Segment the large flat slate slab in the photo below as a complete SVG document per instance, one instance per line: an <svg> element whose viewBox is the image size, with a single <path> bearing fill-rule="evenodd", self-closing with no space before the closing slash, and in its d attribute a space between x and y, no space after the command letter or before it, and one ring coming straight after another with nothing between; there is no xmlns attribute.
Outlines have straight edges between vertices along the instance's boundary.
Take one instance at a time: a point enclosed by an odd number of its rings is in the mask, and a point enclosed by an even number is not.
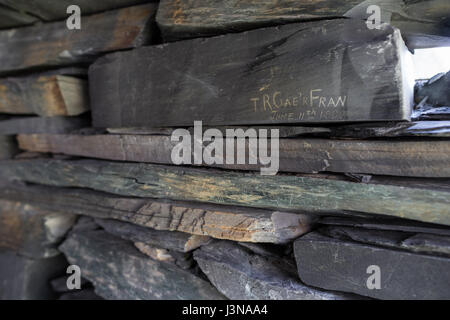
<svg viewBox="0 0 450 320"><path fill-rule="evenodd" d="M194 252L194 258L212 283L226 296L231 299L244 300L337 300L354 299L358 297L343 293L329 292L307 286L300 282L296 277L295 268L290 261L280 257L261 256L253 253L236 243L224 241L218 241L210 245L205 246Z"/></svg>
<svg viewBox="0 0 450 320"><path fill-rule="evenodd" d="M280 211L296 211L323 214L337 213L345 211L360 212L405 218L427 222L449 225L450 214L448 186L444 185L442 190L434 189L433 183L427 188L427 180L414 181L389 179L383 183L362 183L343 181L340 177L288 175L262 176L258 174L183 167L166 166L140 163L114 162L91 160L77 160L73 161L46 159L16 161L6 160L0 162L0 177L6 180L18 180L52 186L87 188L129 197L168 199L180 201L193 201L206 203L274 209ZM301 232L304 220L300 217L294 220ZM281 227L293 220L287 219L279 219Z"/></svg>
<svg viewBox="0 0 450 320"><path fill-rule="evenodd" d="M82 275L93 283L97 294L106 299L124 299L129 300L152 299L190 299L194 300L213 299L223 299L222 295L206 281L172 264L159 262L152 259L141 253L129 242L100 230L82 231L72 233L59 248L65 253L70 263L80 266Z"/></svg>
<svg viewBox="0 0 450 320"><path fill-rule="evenodd" d="M146 239L149 239L149 234L159 234L146 229L150 228L161 231L164 235L171 231L177 231L186 233L185 239L203 239L207 236L229 240L260 243L286 243L309 231L313 222L312 217L305 214L266 210L256 208L214 205L202 203L194 203L131 197L126 197L84 189L49 187L40 185L28 186L16 184L8 184L0 188L0 198L9 199L31 204L36 207L46 210L60 210L71 214L86 215L102 219L114 219L131 223L146 230ZM135 232L126 232L126 236L131 236L137 240ZM192 248L189 240L187 248Z"/></svg>
<svg viewBox="0 0 450 320"><path fill-rule="evenodd" d="M450 299L450 276L449 271L450 259L395 250L349 241L344 241L323 236L317 233L310 233L294 241L294 249L299 277L304 282L309 285L330 290L349 292L380 299ZM380 289L368 289L367 282L372 273L367 273L368 267L374 265L379 267L381 284Z"/></svg>
<svg viewBox="0 0 450 320"><path fill-rule="evenodd" d="M385 140L368 141L364 140L350 140L306 138L279 139L279 172L317 173L317 172L358 173L401 176L440 178L450 177L450 169L448 165L448 155L450 151L450 142L443 140L399 141ZM160 135L130 135L108 134L85 135L67 134L22 134L18 136L19 147L23 150L46 153L61 153L70 155L113 160L169 164L173 164L171 156L178 142L172 141L171 137ZM259 170L264 166L260 164L240 164L226 164L224 159L228 156L227 149L228 138L223 147L223 164L213 164L209 166L241 170ZM234 158L238 153L243 154L247 157L252 152L247 141L242 147L234 145ZM195 147L191 147L190 163L193 163Z"/></svg>
<svg viewBox="0 0 450 320"><path fill-rule="evenodd" d="M264 0L198 0L193 2L176 0L161 0L157 18L158 24L166 40L173 40L241 31L271 25L343 16L355 19L367 20L373 13L366 11L370 5L377 5L380 9L381 22L390 23L394 26L400 28L411 48L439 46L449 46L450 27L446 22L450 12L450 5L447 0L418 0L414 1L396 0L383 1L375 0L311 0L307 1L287 0L280 1Z"/></svg>
<svg viewBox="0 0 450 320"><path fill-rule="evenodd" d="M195 121L203 121L203 125L247 125L281 123L307 123L328 122L409 120L412 106L414 81L409 75L410 54L405 47L399 31L385 24L380 30L369 30L363 21L350 19L336 19L323 21L294 24L208 38L182 41L111 54L97 60L89 69L92 114L94 127L131 127L192 126Z"/></svg>
<svg viewBox="0 0 450 320"><path fill-rule="evenodd" d="M0 74L16 73L23 70L38 69L93 62L100 54L112 51L132 48L151 43L155 35L154 26L151 22L155 19L157 5L153 3L104 12L82 18L82 28L78 30L69 30L66 25L66 21L50 22L39 25L0 31L0 53L2 60L0 67Z"/></svg>

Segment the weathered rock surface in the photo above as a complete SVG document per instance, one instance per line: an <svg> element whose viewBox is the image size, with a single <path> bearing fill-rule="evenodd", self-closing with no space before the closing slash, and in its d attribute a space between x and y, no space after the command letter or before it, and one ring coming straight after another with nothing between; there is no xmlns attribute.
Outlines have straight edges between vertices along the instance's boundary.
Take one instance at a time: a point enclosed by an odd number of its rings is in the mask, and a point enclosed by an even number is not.
<svg viewBox="0 0 450 320"><path fill-rule="evenodd" d="M399 31L383 24L380 30L369 30L365 22L353 19L334 19L293 24L203 39L196 39L140 48L131 51L114 53L100 58L90 67L89 72L93 126L105 128L124 127L144 127L193 126L195 121L202 121L204 125L256 125L290 123L359 122L376 121L409 120L413 103L414 80L409 75L411 57L404 44Z"/></svg>
<svg viewBox="0 0 450 320"><path fill-rule="evenodd" d="M179 267L186 270L192 268L195 264L192 258L192 253L184 253L177 251L159 248L142 242L135 242L134 244L138 250L153 259L159 261L174 264Z"/></svg>
<svg viewBox="0 0 450 320"><path fill-rule="evenodd" d="M294 249L299 277L305 283L312 286L325 289L356 293L365 296L382 299L450 299L450 275L449 271L450 263L449 258L417 254L349 241L343 241L323 236L314 232L306 235L296 240L294 244ZM380 283L380 289L373 288L371 284L375 284L376 273L368 268L372 266L379 267Z"/></svg>
<svg viewBox="0 0 450 320"><path fill-rule="evenodd" d="M82 275L92 282L98 295L106 299L223 299L222 295L207 282L187 271L173 265L156 261L139 252L131 243L102 231L84 231L72 233L59 248L65 253L70 263L80 266Z"/></svg>
<svg viewBox="0 0 450 320"><path fill-rule="evenodd" d="M381 12L381 22L389 23L401 29L411 47L449 46L450 27L446 21L450 13L450 6L446 0L418 0L414 1L396 0L311 0L307 1L285 0L281 1L263 0L198 0L193 2L176 0L162 0L158 12L157 21L166 40L172 40L241 31L265 26L317 19L323 19L343 16L366 21L372 14L367 10L370 5L377 5Z"/></svg>
<svg viewBox="0 0 450 320"><path fill-rule="evenodd" d="M5 300L19 300L42 299L51 299L55 298L55 294L51 288L50 284L50 280L65 273L67 262L62 255L50 258L42 259L32 259L18 255L10 251L0 251L0 299Z"/></svg>
<svg viewBox="0 0 450 320"><path fill-rule="evenodd" d="M119 221L112 220L96 219L96 223L103 227L107 232L128 240L135 242L140 242L157 247L182 252L189 252L211 241L211 238L207 236L192 235L187 233L157 230Z"/></svg>
<svg viewBox="0 0 450 320"><path fill-rule="evenodd" d="M279 172L315 173L320 172L355 173L401 176L442 178L450 177L450 169L448 165L448 155L450 151L450 142L443 140L400 141L384 140L358 140L318 139L279 139ZM168 164L173 164L172 153L178 142L172 140L170 136L152 135L110 135L42 134L20 134L18 140L20 149L33 152L54 153L103 159ZM260 170L263 166L259 164L249 164L248 158L251 151L248 141L241 146L234 145L234 157L242 153L247 159L245 164L225 164L213 164L208 166L242 170ZM191 148L191 154L189 158L193 164L195 146ZM226 149L229 146L224 143L223 150L224 159L228 155Z"/></svg>
<svg viewBox="0 0 450 320"><path fill-rule="evenodd" d="M247 300L254 300L258 299L263 300L273 299L280 300L320 300L353 299L358 297L347 294L329 292L306 286L297 279L295 271L295 266L289 261L281 258L263 257L250 252L241 246L235 243L226 241L217 241L212 244L201 248L194 252L194 257L201 269L218 290L230 299Z"/></svg>
<svg viewBox="0 0 450 320"><path fill-rule="evenodd" d="M286 243L309 231L313 223L313 219L309 215L249 208L213 205L201 203L177 202L173 201L124 197L106 193L74 188L69 189L43 186L25 186L17 184L8 184L0 188L0 198L13 199L26 202L48 210L54 210L58 208L67 212L82 215L89 215L96 218L107 219L115 219L158 230L178 231L201 236L210 236L215 238L249 242Z"/></svg>
<svg viewBox="0 0 450 320"><path fill-rule="evenodd" d="M330 227L323 227L318 229L318 232L324 235L334 238L344 240L349 240L365 244L379 246L396 249L402 249L419 253L435 255L444 255L450 258L450 237L446 236L441 236L429 234L418 234L403 232L389 231L373 230L360 228L328 226Z"/></svg>
<svg viewBox="0 0 450 320"><path fill-rule="evenodd" d="M426 103L437 107L441 106L445 107L450 107L450 70L449 72L440 74L437 75L425 83L417 85L415 89L415 100L417 104L426 98Z"/></svg>
<svg viewBox="0 0 450 320"><path fill-rule="evenodd" d="M15 137L10 135L0 135L0 160L13 158L15 155L19 153L19 151Z"/></svg>
<svg viewBox="0 0 450 320"><path fill-rule="evenodd" d="M0 79L0 98L0 112L14 114L35 114L46 117L57 116L72 116L79 115L89 110L89 101L87 80L61 75L42 75L40 76L21 77L13 78L14 77Z"/></svg>
<svg viewBox="0 0 450 320"><path fill-rule="evenodd" d="M28 204L0 199L0 250L9 250L14 251L21 255L36 259L56 256L61 253L57 249L58 244L76 221L76 216L72 214L66 213L62 210L45 210Z"/></svg>
<svg viewBox="0 0 450 320"><path fill-rule="evenodd" d="M0 6L0 29L7 28L17 27L31 24L37 22L38 20L37 18L25 13L26 12L20 12L11 8L3 6Z"/></svg>
<svg viewBox="0 0 450 320"><path fill-rule="evenodd" d="M99 1L85 0L76 0L75 2L72 0L35 0L31 1L27 0L0 0L0 3L24 13L26 12L45 21L61 20L68 17L67 8L71 5L75 4L79 6L82 15L87 15L113 9L141 4L148 2L152 2L152 0L103 0Z"/></svg>
<svg viewBox="0 0 450 320"><path fill-rule="evenodd" d="M16 73L23 70L38 69L71 65L75 64L92 62L98 55L108 52L135 47L150 43L155 36L153 22L155 18L157 4L151 3L137 6L105 12L82 18L82 30L69 30L65 21L47 23L40 25L0 31L0 53L2 60L0 67L0 74Z"/></svg>
<svg viewBox="0 0 450 320"><path fill-rule="evenodd" d="M82 187L125 196L146 197L184 201L194 201L218 204L243 206L282 210L292 210L315 213L324 213L348 211L370 213L405 218L427 222L450 225L450 202L448 182L443 182L443 190L434 190L435 181L421 180L415 181L390 178L381 183L359 183L343 181L338 177L316 175L312 176L290 175L263 176L258 174L167 166L149 164L84 160L72 161L44 159L40 160L0 161L0 178L7 180L19 180L28 182L61 187ZM298 227L288 231L301 234L305 232L302 226L302 217L290 216L287 220L283 214L280 220L274 219L274 225L279 223L284 230L293 223ZM426 186L431 183L430 189Z"/></svg>

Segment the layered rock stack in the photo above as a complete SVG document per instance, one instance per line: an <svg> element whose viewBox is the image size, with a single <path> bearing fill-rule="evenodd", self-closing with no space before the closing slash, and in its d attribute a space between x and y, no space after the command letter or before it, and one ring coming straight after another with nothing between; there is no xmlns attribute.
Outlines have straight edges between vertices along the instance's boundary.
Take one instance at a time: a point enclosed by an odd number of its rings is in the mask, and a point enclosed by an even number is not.
<svg viewBox="0 0 450 320"><path fill-rule="evenodd" d="M450 299L450 121L449 73L414 82L412 56L415 49L450 45L449 1L363 1L359 0L307 1L132 0L98 1L0 1L0 52L0 299L309 299ZM80 29L67 26L67 6L80 8ZM369 24L367 8L372 5L381 10L381 20L375 28ZM73 289L74 270L80 270L80 285ZM230 133L247 135L241 146ZM187 141L187 148L179 149L180 141ZM207 154L217 161L204 161Z"/></svg>

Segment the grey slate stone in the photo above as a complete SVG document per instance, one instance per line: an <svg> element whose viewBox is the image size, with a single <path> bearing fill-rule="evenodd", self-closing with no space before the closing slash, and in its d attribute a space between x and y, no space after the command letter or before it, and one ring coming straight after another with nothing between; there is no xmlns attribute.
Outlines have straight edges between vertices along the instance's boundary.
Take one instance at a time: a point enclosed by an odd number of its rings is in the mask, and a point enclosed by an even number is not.
<svg viewBox="0 0 450 320"><path fill-rule="evenodd" d="M442 257L437 257L407 252L348 241L344 241L323 236L314 231L294 241L294 249L299 277L305 283L319 288L349 292L380 299L450 299L450 259ZM367 285L369 278L374 273L367 273L368 266L379 266L381 275L381 289L369 289Z"/></svg>
<svg viewBox="0 0 450 320"><path fill-rule="evenodd" d="M428 81L424 83L417 83L415 90L415 101L418 103L425 98L427 98L426 102L434 106L450 106L450 71L446 73L442 73L435 76Z"/></svg>
<svg viewBox="0 0 450 320"><path fill-rule="evenodd" d="M118 221L111 219L96 219L95 221L109 233L113 234L127 240L135 242L141 242L161 248L182 252L188 252L193 250L204 244L208 243L212 239L207 236L193 235L186 233L174 231L155 230L153 229L125 222Z"/></svg>
<svg viewBox="0 0 450 320"><path fill-rule="evenodd" d="M310 287L300 282L296 276L294 263L286 259L260 256L249 251L234 242L222 241L217 241L212 244L202 247L194 252L194 257L201 269L218 290L230 299L247 300L328 300L354 299L358 297L343 293L331 292Z"/></svg>
<svg viewBox="0 0 450 320"><path fill-rule="evenodd" d="M67 262L62 255L50 258L40 259L33 259L18 255L10 251L0 251L0 300L15 300L46 299L52 299L56 297L50 285L50 280L64 273L66 269Z"/></svg>
<svg viewBox="0 0 450 320"><path fill-rule="evenodd" d="M401 249L419 253L434 255L444 255L450 258L450 237L427 234L418 234L402 232L374 230L369 229L346 227L340 227L331 226L318 229L318 232L324 235L334 238L344 240L351 240L357 242L376 245L394 249Z"/></svg>
<svg viewBox="0 0 450 320"><path fill-rule="evenodd" d="M98 295L106 299L148 300L159 299L192 299L196 300L207 299L224 299L221 294L207 282L189 272L171 264L159 262L151 259L138 251L131 243L101 230L73 232L59 248L65 253L70 263L80 266L82 275L92 282Z"/></svg>

